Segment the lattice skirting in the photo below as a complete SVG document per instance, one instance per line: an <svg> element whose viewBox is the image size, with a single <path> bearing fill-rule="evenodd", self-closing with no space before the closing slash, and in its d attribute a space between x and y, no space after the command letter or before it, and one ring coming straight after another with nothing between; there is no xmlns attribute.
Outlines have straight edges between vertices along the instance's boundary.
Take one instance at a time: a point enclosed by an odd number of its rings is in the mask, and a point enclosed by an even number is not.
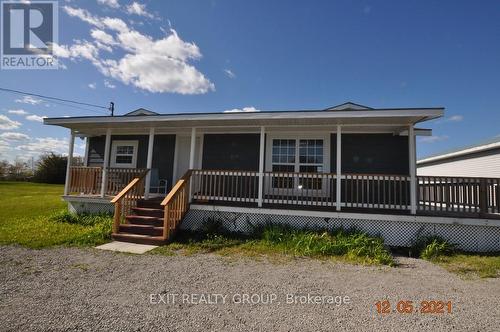
<svg viewBox="0 0 500 332"><path fill-rule="evenodd" d="M79 214L84 213L94 214L109 213L114 213L114 208L113 204L109 203L109 201L104 202L98 201L68 201L68 209L70 212Z"/></svg>
<svg viewBox="0 0 500 332"><path fill-rule="evenodd" d="M415 217L387 215L379 215L359 214L358 218L355 214L350 213L343 217L341 213L333 217L327 215L323 216L305 216L303 212L299 215L295 215L290 211L280 214L279 210L275 210L271 213L263 213L256 209L246 209L254 211L229 211L216 206L197 209L194 205L187 214L181 225L181 229L192 230L198 230L204 228L206 223L218 219L228 230L242 232L250 232L255 226L270 222L280 224L285 224L304 229L333 229L341 227L345 229L354 228L361 230L371 235L383 237L387 245L397 247L409 247L419 235L438 235L455 244L462 250L476 252L483 252L500 251L500 225L482 225L456 224L447 222L439 223L445 218L433 217Z"/></svg>

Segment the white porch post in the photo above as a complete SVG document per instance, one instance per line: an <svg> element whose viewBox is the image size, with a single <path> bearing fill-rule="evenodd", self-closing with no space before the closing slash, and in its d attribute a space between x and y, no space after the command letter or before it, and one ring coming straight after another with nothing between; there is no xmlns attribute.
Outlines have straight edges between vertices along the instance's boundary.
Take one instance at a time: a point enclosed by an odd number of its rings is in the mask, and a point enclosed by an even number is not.
<svg viewBox="0 0 500 332"><path fill-rule="evenodd" d="M342 175L341 168L341 125L337 125L336 146L336 210L339 211L341 210L341 173Z"/></svg>
<svg viewBox="0 0 500 332"><path fill-rule="evenodd" d="M196 144L196 128L192 128L191 135L190 150L189 169L194 169L195 148Z"/></svg>
<svg viewBox="0 0 500 332"><path fill-rule="evenodd" d="M408 129L408 136L409 156L409 160L410 182L410 206L411 214L416 214L416 204L417 206L416 197L416 146L415 141L414 128L411 124Z"/></svg>
<svg viewBox="0 0 500 332"><path fill-rule="evenodd" d="M71 130L70 135L69 145L68 154L67 165L65 181L64 194L65 196L69 194L70 178L70 171L72 159L73 158L74 146L75 134L73 130Z"/></svg>
<svg viewBox="0 0 500 332"><path fill-rule="evenodd" d="M148 147L147 156L147 163L146 167L150 170L149 171L146 176L145 183L145 191L144 195L145 199L149 198L151 182L151 173L153 153L155 128L150 128L149 135Z"/></svg>
<svg viewBox="0 0 500 332"><path fill-rule="evenodd" d="M106 132L105 147L104 155L103 170L102 176L101 191L101 197L104 197L106 192L107 187L106 189L108 174L109 160L110 156L111 138L111 130L109 127Z"/></svg>
<svg viewBox="0 0 500 332"><path fill-rule="evenodd" d="M189 164L189 170L195 169L194 168L195 151L196 143L196 129L197 128L193 127L191 133L190 151ZM189 186L189 202L193 201L192 200L192 181L190 181Z"/></svg>
<svg viewBox="0 0 500 332"><path fill-rule="evenodd" d="M264 169L264 165L265 137L265 128L266 127L262 126L260 132L260 145L259 158L258 189L258 207L262 207L263 199L263 183Z"/></svg>
<svg viewBox="0 0 500 332"><path fill-rule="evenodd" d="M90 144L89 136L85 137L85 149L84 162L84 166L88 166L89 150L89 142Z"/></svg>

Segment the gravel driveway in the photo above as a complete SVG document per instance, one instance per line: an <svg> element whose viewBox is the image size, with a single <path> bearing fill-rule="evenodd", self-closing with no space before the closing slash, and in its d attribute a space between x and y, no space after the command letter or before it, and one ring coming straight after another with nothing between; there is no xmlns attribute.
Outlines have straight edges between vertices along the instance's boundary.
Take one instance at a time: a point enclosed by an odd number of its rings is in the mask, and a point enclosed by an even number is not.
<svg viewBox="0 0 500 332"><path fill-rule="evenodd" d="M357 266L306 259L299 259L279 264L263 260L226 258L207 254L184 256L129 255L92 249L63 248L36 250L9 246L0 248L0 331L48 330L61 331L79 330L92 331L110 330L131 331L213 331L217 330L316 331L345 329L359 331L394 330L420 331L431 329L437 331L448 330L497 331L500 323L500 279L490 279L466 281L424 261L403 258L399 268ZM452 314L392 313L383 316L375 312L375 301L388 299L394 308L399 300L411 300L418 304L423 300L453 301ZM303 303L307 294L318 303ZM340 299L343 303L339 305L329 303Z"/></svg>

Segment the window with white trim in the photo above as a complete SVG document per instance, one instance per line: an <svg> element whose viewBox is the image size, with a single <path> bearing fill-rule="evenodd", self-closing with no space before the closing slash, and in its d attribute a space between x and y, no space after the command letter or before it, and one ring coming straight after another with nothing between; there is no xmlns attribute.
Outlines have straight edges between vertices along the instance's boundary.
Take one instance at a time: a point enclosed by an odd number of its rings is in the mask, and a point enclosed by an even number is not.
<svg viewBox="0 0 500 332"><path fill-rule="evenodd" d="M132 168L136 168L137 159L138 141L112 141L112 153L110 167Z"/></svg>
<svg viewBox="0 0 500 332"><path fill-rule="evenodd" d="M299 161L298 165L300 173L322 173L324 168L323 164L324 162L324 150L323 148L324 144L322 139L301 139L299 142ZM321 190L322 188L322 181L318 178L309 178L299 178L299 188Z"/></svg>
<svg viewBox="0 0 500 332"><path fill-rule="evenodd" d="M272 139L272 145L271 168L273 172L283 172L318 173L323 173L325 169L325 143L323 139L283 139ZM292 176L287 177L282 175L274 178L273 185L274 188L288 189L290 188L322 190L322 184L321 179Z"/></svg>
<svg viewBox="0 0 500 332"><path fill-rule="evenodd" d="M296 139L273 139L272 144L272 172L295 172L296 156ZM294 188L294 181L293 177L276 177L273 182L273 187L278 188Z"/></svg>

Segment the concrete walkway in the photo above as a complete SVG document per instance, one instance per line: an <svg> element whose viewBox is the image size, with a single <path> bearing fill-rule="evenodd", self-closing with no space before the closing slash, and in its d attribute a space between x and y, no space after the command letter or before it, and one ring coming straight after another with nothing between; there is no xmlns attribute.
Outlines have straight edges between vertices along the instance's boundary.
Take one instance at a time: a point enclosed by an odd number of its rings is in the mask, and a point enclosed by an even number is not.
<svg viewBox="0 0 500 332"><path fill-rule="evenodd" d="M113 251L129 253L138 254L142 254L147 252L158 247L154 245L148 245L131 243L115 241L102 245L94 247L97 249Z"/></svg>

